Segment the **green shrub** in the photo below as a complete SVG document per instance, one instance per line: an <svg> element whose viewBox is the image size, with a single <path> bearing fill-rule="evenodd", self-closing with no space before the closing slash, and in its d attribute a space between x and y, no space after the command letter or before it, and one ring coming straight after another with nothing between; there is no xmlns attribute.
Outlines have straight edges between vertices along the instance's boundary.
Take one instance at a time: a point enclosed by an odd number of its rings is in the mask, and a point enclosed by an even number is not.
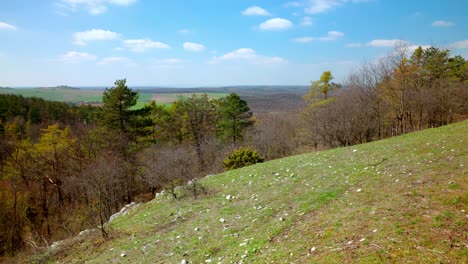
<svg viewBox="0 0 468 264"><path fill-rule="evenodd" d="M223 162L223 167L227 170L231 170L263 162L264 158L260 157L257 151L255 150L250 150L250 148L242 148L241 146L241 148L233 150L227 157Z"/></svg>

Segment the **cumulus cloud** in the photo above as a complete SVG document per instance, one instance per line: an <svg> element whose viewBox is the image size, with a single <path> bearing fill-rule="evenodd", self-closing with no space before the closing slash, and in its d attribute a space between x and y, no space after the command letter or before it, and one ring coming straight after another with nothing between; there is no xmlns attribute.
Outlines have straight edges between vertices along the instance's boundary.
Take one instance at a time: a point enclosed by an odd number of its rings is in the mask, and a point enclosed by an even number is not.
<svg viewBox="0 0 468 264"><path fill-rule="evenodd" d="M432 26L437 27L448 27L456 25L453 22L441 20L437 20L432 23Z"/></svg>
<svg viewBox="0 0 468 264"><path fill-rule="evenodd" d="M11 24L5 23L7 22L1 22L0 20L0 30L17 30L17 27Z"/></svg>
<svg viewBox="0 0 468 264"><path fill-rule="evenodd" d="M372 40L366 44L367 46L374 47L394 47L398 45L405 44L409 43L408 42L404 40L398 39L375 39L377 40Z"/></svg>
<svg viewBox="0 0 468 264"><path fill-rule="evenodd" d="M211 63L218 63L224 61L240 61L247 62L251 64L264 64L281 63L286 61L280 57L273 57L258 55L254 49L248 48L241 48L236 50L235 50L218 57L214 57L211 61Z"/></svg>
<svg viewBox="0 0 468 264"><path fill-rule="evenodd" d="M201 44L197 43L190 42L186 42L183 44L183 48L187 51L199 52L205 50L205 46Z"/></svg>
<svg viewBox="0 0 468 264"><path fill-rule="evenodd" d="M129 49L134 52L143 52L150 49L168 49L171 47L165 43L153 41L149 39L130 39L128 40L124 40L124 46L125 46Z"/></svg>
<svg viewBox="0 0 468 264"><path fill-rule="evenodd" d="M74 44L83 46L87 45L88 42L93 41L113 40L119 37L118 33L107 30L97 29L91 29L91 30L80 32L76 32L74 35Z"/></svg>
<svg viewBox="0 0 468 264"><path fill-rule="evenodd" d="M70 51L65 54L61 56L61 60L66 63L74 64L88 61L92 61L96 60L97 57L95 55L84 52L72 51Z"/></svg>
<svg viewBox="0 0 468 264"><path fill-rule="evenodd" d="M284 7L299 7L303 5L299 2L295 1L289 1L291 2L286 2L284 5Z"/></svg>
<svg viewBox="0 0 468 264"><path fill-rule="evenodd" d="M337 31L328 31L327 36L323 37L305 37L295 38L294 41L300 43L306 43L314 41L332 41L344 36L344 33Z"/></svg>
<svg viewBox="0 0 468 264"><path fill-rule="evenodd" d="M249 7L242 12L243 15L248 16L271 16L271 14L266 10L258 6L252 6L250 7Z"/></svg>
<svg viewBox="0 0 468 264"><path fill-rule="evenodd" d="M466 39L464 40L458 41L453 43L449 45L450 48L457 49L464 49L468 48L468 39Z"/></svg>
<svg viewBox="0 0 468 264"><path fill-rule="evenodd" d="M97 15L107 12L108 6L112 5L121 6L128 6L136 2L138 0L62 0L58 2L57 1L56 5L60 10L61 13L71 11L73 12L83 7L92 15Z"/></svg>
<svg viewBox="0 0 468 264"><path fill-rule="evenodd" d="M286 19L280 18L272 18L274 19L270 19L260 24L259 28L262 30L268 31L279 30L285 30L291 28L293 25L294 24L290 21Z"/></svg>

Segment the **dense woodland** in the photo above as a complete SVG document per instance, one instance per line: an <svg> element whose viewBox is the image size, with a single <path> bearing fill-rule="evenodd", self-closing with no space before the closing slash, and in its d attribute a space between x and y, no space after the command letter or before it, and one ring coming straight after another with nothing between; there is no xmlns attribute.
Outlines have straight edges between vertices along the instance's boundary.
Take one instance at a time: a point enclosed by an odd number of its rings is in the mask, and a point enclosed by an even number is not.
<svg viewBox="0 0 468 264"><path fill-rule="evenodd" d="M72 236L82 230L100 225L103 237L107 237L109 232L103 224L124 205L134 201L145 201L152 198L157 191L167 190L176 200L210 194L196 180L206 175L223 171L223 160L230 154L249 149L259 151L255 161L269 160L314 150L358 144L466 119L468 112L468 62L461 56L450 57L450 51L431 47L410 52L407 47L401 46L376 62L364 65L341 84L334 83L332 72L324 72L319 80L313 82L308 94L304 96L304 107L294 112L266 112L252 113L246 102L235 93L218 100L209 100L206 95L194 95L187 99L181 99L166 107L153 103L139 110L132 110L139 94L127 86L125 80L117 80L113 87L104 91L102 107L80 106L12 95L0 95L0 255L13 254L24 248L34 251L47 246L53 241ZM175 191L177 186L187 186L184 194Z"/></svg>

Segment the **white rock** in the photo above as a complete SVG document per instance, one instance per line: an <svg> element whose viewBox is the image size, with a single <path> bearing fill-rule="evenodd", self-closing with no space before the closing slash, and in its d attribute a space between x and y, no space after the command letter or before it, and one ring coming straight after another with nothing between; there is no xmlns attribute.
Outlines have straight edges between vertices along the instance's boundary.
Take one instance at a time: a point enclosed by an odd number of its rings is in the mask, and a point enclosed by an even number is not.
<svg viewBox="0 0 468 264"><path fill-rule="evenodd" d="M120 257L121 256L122 257L126 257L127 256L126 253L121 253Z"/></svg>
<svg viewBox="0 0 468 264"><path fill-rule="evenodd" d="M219 222L220 221L222 223L226 222L225 221L225 219L224 218L220 218Z"/></svg>
<svg viewBox="0 0 468 264"><path fill-rule="evenodd" d="M355 191L360 192L361 192L361 189L360 188Z"/></svg>
<svg viewBox="0 0 468 264"><path fill-rule="evenodd" d="M376 233L377 231L377 229L375 229L374 228L373 233Z"/></svg>
<svg viewBox="0 0 468 264"><path fill-rule="evenodd" d="M312 247L310 250L311 253L316 251L316 247Z"/></svg>
<svg viewBox="0 0 468 264"><path fill-rule="evenodd" d="M184 259L179 263L182 264L188 264L188 261Z"/></svg>
<svg viewBox="0 0 468 264"><path fill-rule="evenodd" d="M201 229L197 227L193 230L198 231Z"/></svg>
<svg viewBox="0 0 468 264"><path fill-rule="evenodd" d="M238 245L241 247L247 245L247 243L242 243Z"/></svg>
<svg viewBox="0 0 468 264"><path fill-rule="evenodd" d="M366 240L367 239L364 238L360 239L360 242L362 242Z"/></svg>
<svg viewBox="0 0 468 264"><path fill-rule="evenodd" d="M349 245L353 243L352 239L351 241L348 241L347 244Z"/></svg>
<svg viewBox="0 0 468 264"><path fill-rule="evenodd" d="M356 148L355 150L354 148L353 153L357 152Z"/></svg>

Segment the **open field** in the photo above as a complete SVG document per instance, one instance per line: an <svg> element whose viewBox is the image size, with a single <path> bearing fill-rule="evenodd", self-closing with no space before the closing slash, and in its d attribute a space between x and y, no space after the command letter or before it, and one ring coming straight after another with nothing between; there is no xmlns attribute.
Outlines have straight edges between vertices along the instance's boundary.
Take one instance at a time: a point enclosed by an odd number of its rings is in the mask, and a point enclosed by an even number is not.
<svg viewBox="0 0 468 264"><path fill-rule="evenodd" d="M241 86L239 87L201 88L136 88L139 92L139 99L134 109L142 108L145 104L155 100L159 104L168 105L176 100L186 98L193 94L199 94L206 93L210 99L218 99L226 96L231 93L237 93L246 101L254 113L283 112L292 112L297 110L303 102L302 97L307 91L308 87L300 86ZM25 97L38 97L46 100L67 102L74 103L91 103L98 104L102 103L102 97L103 89L99 88L87 89L74 88L63 86L65 87L35 88L0 88L0 93L21 95Z"/></svg>
<svg viewBox="0 0 468 264"><path fill-rule="evenodd" d="M98 231L79 242L65 246L51 254L47 253L37 258L45 262L75 263L180 263L183 259L193 263L332 263L467 263L468 259L468 121L423 131L371 143L284 158L204 178L201 182L209 193L195 200L181 188L182 199L176 200L164 194L150 202L139 206L111 223L111 239L103 241Z"/></svg>

